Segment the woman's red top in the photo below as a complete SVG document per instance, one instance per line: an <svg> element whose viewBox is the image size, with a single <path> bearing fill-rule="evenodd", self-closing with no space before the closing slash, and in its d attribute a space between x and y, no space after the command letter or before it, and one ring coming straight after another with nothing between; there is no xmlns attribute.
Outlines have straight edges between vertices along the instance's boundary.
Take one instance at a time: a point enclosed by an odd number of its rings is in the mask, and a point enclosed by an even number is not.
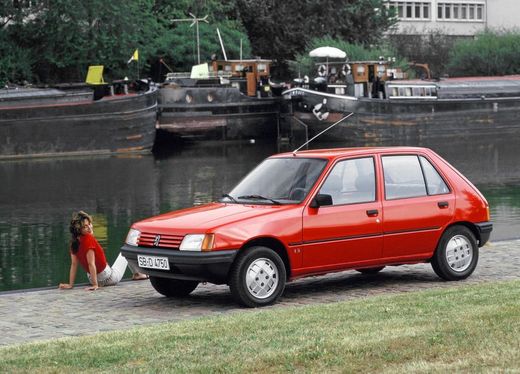
<svg viewBox="0 0 520 374"><path fill-rule="evenodd" d="M103 271L107 265L105 254L101 246L92 234L88 233L89 234L81 235L79 238L80 243L78 251L76 255L82 267L88 274L89 270L87 258L87 252L90 250L94 250L95 258L96 270L98 274Z"/></svg>

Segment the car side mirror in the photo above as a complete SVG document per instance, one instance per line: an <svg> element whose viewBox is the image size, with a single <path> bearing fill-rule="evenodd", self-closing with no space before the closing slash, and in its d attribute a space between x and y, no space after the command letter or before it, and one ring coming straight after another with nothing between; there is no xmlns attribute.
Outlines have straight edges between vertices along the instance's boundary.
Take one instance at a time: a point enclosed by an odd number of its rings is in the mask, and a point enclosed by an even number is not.
<svg viewBox="0 0 520 374"><path fill-rule="evenodd" d="M311 202L310 207L313 208L319 208L320 206L324 206L333 205L333 203L332 196L328 194L317 194L313 199Z"/></svg>

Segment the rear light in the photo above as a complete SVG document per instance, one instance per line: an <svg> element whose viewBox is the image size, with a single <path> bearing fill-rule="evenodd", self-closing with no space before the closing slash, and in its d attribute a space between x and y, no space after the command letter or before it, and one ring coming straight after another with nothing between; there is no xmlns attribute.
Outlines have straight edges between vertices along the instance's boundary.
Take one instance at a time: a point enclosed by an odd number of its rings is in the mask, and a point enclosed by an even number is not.
<svg viewBox="0 0 520 374"><path fill-rule="evenodd" d="M490 211L489 205L486 205L486 220L489 222L491 220Z"/></svg>

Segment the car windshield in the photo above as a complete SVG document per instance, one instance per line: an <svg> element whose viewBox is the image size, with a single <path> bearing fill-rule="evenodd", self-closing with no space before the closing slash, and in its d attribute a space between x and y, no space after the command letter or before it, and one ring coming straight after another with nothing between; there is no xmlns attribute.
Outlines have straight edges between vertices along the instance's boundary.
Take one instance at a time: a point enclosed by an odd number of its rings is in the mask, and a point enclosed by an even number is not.
<svg viewBox="0 0 520 374"><path fill-rule="evenodd" d="M222 201L226 202L241 203L249 203L253 202L263 204L292 204L301 202L307 195L323 170L327 162L325 159L291 157L293 158L270 158L265 160L248 174L229 194L224 195Z"/></svg>

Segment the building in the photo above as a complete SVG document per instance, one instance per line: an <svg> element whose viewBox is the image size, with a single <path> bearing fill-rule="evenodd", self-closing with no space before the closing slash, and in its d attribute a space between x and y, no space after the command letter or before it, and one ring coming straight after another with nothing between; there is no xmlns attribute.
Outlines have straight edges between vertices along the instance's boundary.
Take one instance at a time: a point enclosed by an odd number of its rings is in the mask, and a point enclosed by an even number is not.
<svg viewBox="0 0 520 374"><path fill-rule="evenodd" d="M385 0L385 6L394 10L399 20L395 33L408 35L427 34L433 31L438 31L446 35L464 37L470 37L487 29L507 29L520 28L520 0Z"/></svg>

